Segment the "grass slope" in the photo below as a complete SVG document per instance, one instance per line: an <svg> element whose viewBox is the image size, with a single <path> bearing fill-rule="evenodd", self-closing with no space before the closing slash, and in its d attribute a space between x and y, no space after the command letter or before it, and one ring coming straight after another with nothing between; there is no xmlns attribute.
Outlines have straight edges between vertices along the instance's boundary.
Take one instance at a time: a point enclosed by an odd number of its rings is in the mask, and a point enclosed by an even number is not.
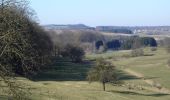
<svg viewBox="0 0 170 100"><path fill-rule="evenodd" d="M112 62L116 65L119 72L120 79L125 83L119 86L114 86L108 83L106 87L106 92L102 91L102 86L100 83L96 82L89 84L86 80L86 75L88 71L91 67L93 63L87 62L78 64L72 63L70 61L62 59L58 59L49 69L45 69L34 77L32 81L24 78L17 78L27 84L31 87L32 96L31 96L33 100L170 100L170 95L168 94L153 90L156 88L144 81L143 82L143 78L137 77L134 75L129 74L131 73L126 73L125 70L128 69L140 74L142 74L144 78L147 78L159 83L164 87L170 89L169 82L170 84L170 70L166 64L167 60L169 56L162 47L156 51L151 53L149 49L144 50L146 54L152 54L152 56L132 57L128 57L130 51L122 51L110 52L103 54L91 55L87 55L87 59L95 59L102 56Z"/></svg>

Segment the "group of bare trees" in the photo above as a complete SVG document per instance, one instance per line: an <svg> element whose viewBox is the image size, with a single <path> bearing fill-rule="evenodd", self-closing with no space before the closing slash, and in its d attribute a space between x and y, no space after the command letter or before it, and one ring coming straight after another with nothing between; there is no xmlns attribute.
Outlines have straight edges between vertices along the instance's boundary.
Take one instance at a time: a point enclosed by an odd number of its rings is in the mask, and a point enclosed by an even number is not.
<svg viewBox="0 0 170 100"><path fill-rule="evenodd" d="M14 83L18 83L19 82L14 82L15 79L14 79L16 75L22 75L27 76L34 73L35 72L41 67L47 63L47 59L50 57L52 49L52 43L49 36L46 33L32 18L33 14L31 10L29 8L26 1L22 0L0 0L0 78L3 83L5 83L6 89L8 88L9 92L8 96L13 96L13 99L19 100L24 98L21 97L24 95L17 95L17 90L22 90L19 86ZM23 92L18 93L22 94Z"/></svg>
<svg viewBox="0 0 170 100"><path fill-rule="evenodd" d="M104 38L103 35L99 34L98 32L86 30L60 30L56 31L49 31L49 34L52 39L54 46L53 44L54 50L52 51L54 51L53 55L60 57L68 57L74 62L81 62L83 57L84 57L86 51L87 52L92 52L95 47L94 44L95 41L99 40Z"/></svg>
<svg viewBox="0 0 170 100"><path fill-rule="evenodd" d="M85 51L93 51L93 46L96 46L94 45L93 45L95 41L102 40L104 40L105 37L101 34L99 32L86 30L61 30L57 32L55 31L50 31L49 33L53 41L56 46L56 48L59 48L68 44L72 44L81 46Z"/></svg>

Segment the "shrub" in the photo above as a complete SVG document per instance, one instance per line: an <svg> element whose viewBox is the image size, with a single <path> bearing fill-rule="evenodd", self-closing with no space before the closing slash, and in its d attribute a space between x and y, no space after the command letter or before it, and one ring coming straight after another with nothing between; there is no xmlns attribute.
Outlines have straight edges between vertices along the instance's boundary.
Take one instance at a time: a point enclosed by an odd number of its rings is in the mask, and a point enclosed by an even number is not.
<svg viewBox="0 0 170 100"><path fill-rule="evenodd" d="M110 41L106 43L107 48L112 50L116 50L120 49L121 45L121 42L119 40L115 39L115 40Z"/></svg>
<svg viewBox="0 0 170 100"><path fill-rule="evenodd" d="M105 45L104 44L102 40L100 40L96 42L95 45L96 49L98 50L100 47L101 46Z"/></svg>
<svg viewBox="0 0 170 100"><path fill-rule="evenodd" d="M152 84L152 86L158 88L159 90L162 89L162 88L161 84L158 83L154 81Z"/></svg>
<svg viewBox="0 0 170 100"><path fill-rule="evenodd" d="M64 57L68 57L74 62L81 62L85 54L84 50L80 47L72 44L67 44L63 49L61 52L61 55Z"/></svg>
<svg viewBox="0 0 170 100"><path fill-rule="evenodd" d="M158 49L156 47L152 47L151 50L152 51L156 51Z"/></svg>
<svg viewBox="0 0 170 100"><path fill-rule="evenodd" d="M144 53L143 49L135 49L131 51L132 58L133 57L143 56L144 54Z"/></svg>
<svg viewBox="0 0 170 100"><path fill-rule="evenodd" d="M106 51L106 50L105 46L100 46L98 52L98 53L102 53Z"/></svg>
<svg viewBox="0 0 170 100"><path fill-rule="evenodd" d="M166 47L167 53L170 53L170 46L168 46Z"/></svg>
<svg viewBox="0 0 170 100"><path fill-rule="evenodd" d="M170 68L170 60L169 58L167 63Z"/></svg>
<svg viewBox="0 0 170 100"><path fill-rule="evenodd" d="M132 56L129 54L123 54L122 57L126 58L130 58Z"/></svg>

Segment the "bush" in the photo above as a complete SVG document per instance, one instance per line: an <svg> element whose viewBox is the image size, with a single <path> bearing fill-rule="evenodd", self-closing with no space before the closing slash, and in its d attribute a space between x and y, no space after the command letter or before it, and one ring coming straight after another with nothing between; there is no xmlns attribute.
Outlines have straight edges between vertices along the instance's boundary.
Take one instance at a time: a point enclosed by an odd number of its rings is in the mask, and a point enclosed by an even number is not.
<svg viewBox="0 0 170 100"><path fill-rule="evenodd" d="M152 51L157 51L157 48L156 47L152 47L151 50Z"/></svg>
<svg viewBox="0 0 170 100"><path fill-rule="evenodd" d="M126 58L130 58L132 56L129 54L123 54L122 57Z"/></svg>
<svg viewBox="0 0 170 100"><path fill-rule="evenodd" d="M116 50L120 49L121 45L121 42L119 40L115 39L115 40L110 41L106 43L107 48L112 50Z"/></svg>
<svg viewBox="0 0 170 100"><path fill-rule="evenodd" d="M62 57L68 57L74 62L81 62L85 54L84 50L80 47L72 44L67 44L63 49L61 52Z"/></svg>
<svg viewBox="0 0 170 100"><path fill-rule="evenodd" d="M170 60L169 58L167 63L170 68Z"/></svg>
<svg viewBox="0 0 170 100"><path fill-rule="evenodd" d="M99 53L104 53L106 50L105 46L100 46L98 52Z"/></svg>
<svg viewBox="0 0 170 100"><path fill-rule="evenodd" d="M144 53L143 49L135 49L131 51L132 58L133 57L143 56L144 54Z"/></svg>
<svg viewBox="0 0 170 100"><path fill-rule="evenodd" d="M170 46L168 46L166 47L167 53L170 53Z"/></svg>
<svg viewBox="0 0 170 100"><path fill-rule="evenodd" d="M158 83L154 81L152 84L152 86L158 88L159 90L162 89L162 88L161 84Z"/></svg>
<svg viewBox="0 0 170 100"><path fill-rule="evenodd" d="M96 49L99 50L100 46L104 46L104 44L102 40L100 40L96 42L95 45Z"/></svg>

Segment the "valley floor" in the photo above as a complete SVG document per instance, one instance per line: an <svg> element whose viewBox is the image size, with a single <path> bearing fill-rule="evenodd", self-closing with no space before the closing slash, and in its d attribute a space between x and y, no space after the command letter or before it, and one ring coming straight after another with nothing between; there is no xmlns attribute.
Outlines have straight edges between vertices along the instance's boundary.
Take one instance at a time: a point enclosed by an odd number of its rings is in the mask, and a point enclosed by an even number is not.
<svg viewBox="0 0 170 100"><path fill-rule="evenodd" d="M150 48L145 48L145 56L137 57L129 57L130 51L122 51L108 52L103 54L99 54L87 55L86 59L91 59L91 60L95 59L99 57L103 57L107 59L113 63L117 68L119 72L120 77L119 77L123 84L115 86L111 84L107 84L106 91L102 91L102 86L99 82L89 83L86 79L86 74L93 64L89 62L85 62L81 64L75 64L68 61L58 61L53 66L52 64L51 69L47 69L34 77L34 80L30 80L23 78L17 78L27 84L31 87L31 96L33 100L170 100L170 72L170 67L168 67L167 62L170 57L170 55L165 52L167 51L163 48L160 48L156 51L150 51Z"/></svg>

